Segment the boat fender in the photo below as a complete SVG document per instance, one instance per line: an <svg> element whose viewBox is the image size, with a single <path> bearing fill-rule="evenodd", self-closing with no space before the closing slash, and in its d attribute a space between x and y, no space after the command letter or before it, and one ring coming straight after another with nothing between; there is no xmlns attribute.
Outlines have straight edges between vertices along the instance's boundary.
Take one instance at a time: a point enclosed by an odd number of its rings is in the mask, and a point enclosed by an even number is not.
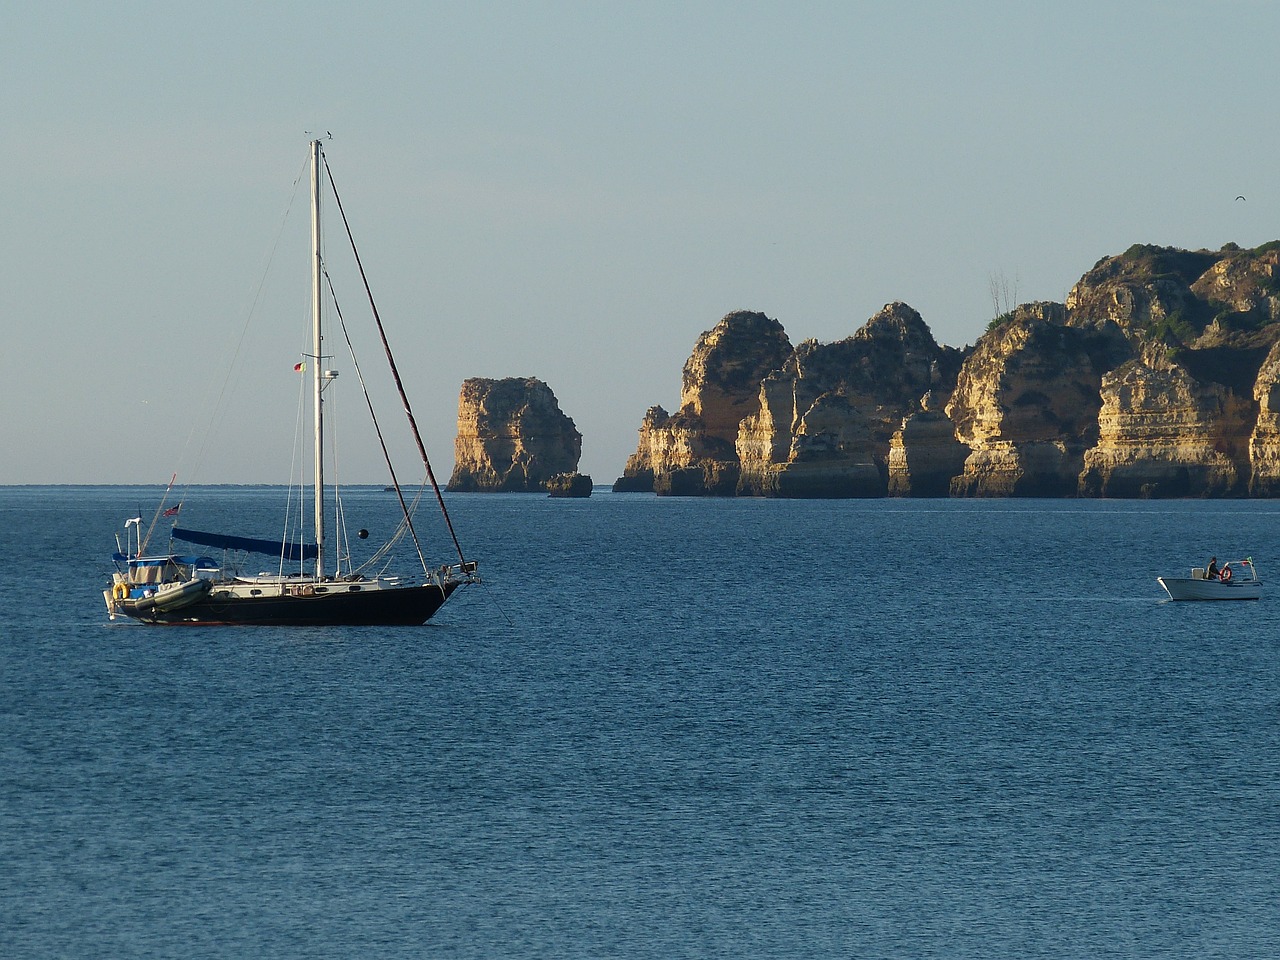
<svg viewBox="0 0 1280 960"><path fill-rule="evenodd" d="M122 581L118 581L113 585L112 594L113 599L127 599L129 592L128 586Z"/></svg>
<svg viewBox="0 0 1280 960"><path fill-rule="evenodd" d="M304 585L299 590L300 595L308 597L314 595L315 591L314 587L310 585Z"/></svg>
<svg viewBox="0 0 1280 960"><path fill-rule="evenodd" d="M1220 574L1220 580L1224 583L1230 582L1232 578L1232 571L1230 567L1224 567Z"/></svg>

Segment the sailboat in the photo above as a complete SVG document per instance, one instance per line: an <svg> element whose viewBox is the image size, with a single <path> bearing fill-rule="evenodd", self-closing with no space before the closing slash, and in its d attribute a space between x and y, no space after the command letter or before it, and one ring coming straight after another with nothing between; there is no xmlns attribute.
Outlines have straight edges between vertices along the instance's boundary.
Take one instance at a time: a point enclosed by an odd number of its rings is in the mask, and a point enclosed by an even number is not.
<svg viewBox="0 0 1280 960"><path fill-rule="evenodd" d="M321 228L322 171L329 173L320 138L310 142L312 300L311 353L295 369L312 365L311 402L313 414L313 544L290 536L268 539L203 532L172 525L168 551L148 550L158 518L177 515L178 507L159 508L145 535L141 515L126 520L123 542L117 534L111 586L102 592L110 618L125 617L149 624L306 625L420 625L430 619L459 587L479 581L478 564L464 555L427 456L380 319L370 296L370 305L386 357L435 497L457 553L457 561L434 566L427 563L413 520L413 510L394 472L380 426L373 419L403 515L397 535L412 537L422 569L410 576L368 575L361 567L342 569L342 554L331 549L326 533L326 508L324 395L338 374L325 368L323 310L326 273L322 255ZM277 572L241 575L236 559L249 554L268 555L280 560ZM200 553L177 553L174 541L222 550L223 560ZM327 181L344 226L347 220L330 173ZM364 271L352 241L356 264L364 280Z"/></svg>

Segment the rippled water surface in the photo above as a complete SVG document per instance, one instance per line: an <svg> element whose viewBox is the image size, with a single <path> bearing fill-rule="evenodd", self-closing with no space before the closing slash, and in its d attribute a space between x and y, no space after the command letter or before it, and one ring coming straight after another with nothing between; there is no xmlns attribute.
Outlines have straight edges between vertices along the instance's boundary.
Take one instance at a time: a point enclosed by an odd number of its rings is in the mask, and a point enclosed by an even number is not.
<svg viewBox="0 0 1280 960"><path fill-rule="evenodd" d="M0 955L19 957L1245 957L1280 956L1280 588L1258 603L1167 603L1154 579L1206 561L1253 555L1263 576L1280 571L1280 504L1231 502L725 501L600 494L581 502L529 496L459 496L450 501L460 535L486 575L422 628L152 628L107 620L102 599L115 532L156 494L129 488L0 488L5 550L0 565ZM184 520L234 518L237 533L270 534L279 490L207 488L188 497ZM357 490L348 519L376 532L390 524L389 494Z"/></svg>

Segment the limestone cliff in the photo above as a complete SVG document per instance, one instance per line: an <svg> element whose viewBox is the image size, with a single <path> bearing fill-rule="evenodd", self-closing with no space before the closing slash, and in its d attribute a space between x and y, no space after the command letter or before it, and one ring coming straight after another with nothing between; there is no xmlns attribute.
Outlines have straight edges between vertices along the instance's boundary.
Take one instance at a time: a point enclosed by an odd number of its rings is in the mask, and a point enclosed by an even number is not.
<svg viewBox="0 0 1280 960"><path fill-rule="evenodd" d="M1280 341L1268 351L1255 380L1253 396L1258 409L1253 433L1249 442L1249 457L1251 472L1248 487L1249 495L1261 497L1280 497Z"/></svg>
<svg viewBox="0 0 1280 960"><path fill-rule="evenodd" d="M1248 477L1248 443L1254 417L1249 401L1220 384L1195 379L1184 365L1169 359L1170 351L1161 343L1149 343L1138 356L1106 374L1102 382L1097 445L1085 454L1079 492L1089 496L1137 497L1229 496L1242 493Z"/></svg>
<svg viewBox="0 0 1280 960"><path fill-rule="evenodd" d="M732 495L738 481L738 462L734 446L740 421L755 411L761 379L780 366L791 352L791 345L781 324L759 312L739 311L729 314L700 336L683 372L680 410L672 416L659 406L650 407L642 422L637 452L628 459L622 477L614 484L614 491L652 490L669 495Z"/></svg>
<svg viewBox="0 0 1280 960"><path fill-rule="evenodd" d="M742 420L736 446L741 468L738 492L745 495L800 497L860 497L888 494L890 450L894 435L902 430L904 418L924 410L922 400L928 392L949 393L962 357L959 350L939 346L917 312L903 303L888 304L848 339L824 345L810 339L798 346L782 368L762 380L759 395L759 412Z"/></svg>
<svg viewBox="0 0 1280 960"><path fill-rule="evenodd" d="M970 449L957 439L954 425L944 412L936 409L933 394L931 390L922 397L920 411L908 415L891 438L888 462L888 495L900 497L945 497L949 495L952 479L962 473Z"/></svg>
<svg viewBox="0 0 1280 960"><path fill-rule="evenodd" d="M737 481L737 465L722 439L709 434L702 419L694 413L683 410L672 416L659 405L647 410L641 426L637 452L627 459L623 475L614 484L614 492L654 491L667 495L695 496L700 495L732 495Z"/></svg>
<svg viewBox="0 0 1280 960"><path fill-rule="evenodd" d="M1277 333L1278 252L1273 244L1253 250L1192 251L1137 245L1120 255L1102 260L1075 285L1064 306L1049 307L1028 327L1025 306L979 341L961 376L950 412L959 438L971 448L963 472L952 483L953 494L1001 496L1230 496L1273 489L1276 471L1265 463L1277 446L1276 423L1259 414L1269 388L1259 371Z"/></svg>
<svg viewBox="0 0 1280 960"><path fill-rule="evenodd" d="M455 467L447 489L459 492L529 492L546 490L547 480L558 474L575 474L580 456L582 438L571 419L562 413L551 389L537 378L511 378L501 379L469 378L463 383L459 398L458 429L455 444Z"/></svg>
<svg viewBox="0 0 1280 960"><path fill-rule="evenodd" d="M1128 357L1130 347L1114 322L1083 328L1068 327L1066 307L1052 302L1021 306L980 340L965 362L946 412L954 424L957 439L970 449L961 474L951 481L951 494L961 496L1074 496L1085 452L1096 440L1102 375Z"/></svg>
<svg viewBox="0 0 1280 960"><path fill-rule="evenodd" d="M1269 245L1254 251L1248 251L1228 248L1223 251L1225 255L1210 266L1191 286L1191 291L1208 304L1218 327L1239 330L1259 327L1280 320L1280 250Z"/></svg>
<svg viewBox="0 0 1280 960"><path fill-rule="evenodd" d="M674 416L655 406L644 416L639 447L615 489L654 489L661 493L782 496L1280 496L1280 241L1252 249L1186 250L1142 244L1101 260L1076 283L1064 303L1024 304L994 321L975 345L962 351L937 345L920 316L904 304L890 304L850 338L828 345L809 340L790 351L780 325L758 314L732 314L701 339L685 370L680 410Z"/></svg>
<svg viewBox="0 0 1280 960"><path fill-rule="evenodd" d="M1133 339L1170 342L1193 349L1235 345L1280 319L1280 242L1246 250L1230 244L1218 251L1192 251L1138 244L1120 255L1102 259L1071 289L1066 302L1073 326L1113 320Z"/></svg>
<svg viewBox="0 0 1280 960"><path fill-rule="evenodd" d="M1139 245L1098 265L1081 279L1067 299L1074 324L1085 325L1104 315L1118 323L1135 345L1135 357L1108 373L1101 384L1097 445L1087 452L1079 482L1080 495L1127 497L1276 495L1277 424L1269 397L1277 368L1267 362L1279 329L1274 323L1280 316L1280 252L1274 244L1247 251L1230 245L1219 251L1187 251Z"/></svg>
<svg viewBox="0 0 1280 960"><path fill-rule="evenodd" d="M1217 253L1142 245L1135 245L1123 254L1102 259L1072 288L1065 305L1075 323L1111 320L1128 333L1159 338L1173 329L1182 337L1203 327L1210 312L1208 305L1194 294L1191 287L1220 257Z"/></svg>

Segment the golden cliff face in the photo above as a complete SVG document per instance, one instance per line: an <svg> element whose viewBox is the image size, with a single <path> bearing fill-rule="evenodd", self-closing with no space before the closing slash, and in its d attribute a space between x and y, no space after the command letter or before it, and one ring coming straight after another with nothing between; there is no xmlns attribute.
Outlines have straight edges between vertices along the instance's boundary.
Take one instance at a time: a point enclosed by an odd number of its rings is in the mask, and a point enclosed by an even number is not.
<svg viewBox="0 0 1280 960"><path fill-rule="evenodd" d="M1099 388L1104 372L1128 355L1128 344L1114 323L1079 329L1066 326L1066 309L1062 304L1044 303L1020 306L1010 318L983 337L965 361L946 411L954 425L956 438L970 450L961 473L951 481L952 496L1060 496L1074 495L1085 452L1095 442L1100 401Z"/></svg>
<svg viewBox="0 0 1280 960"><path fill-rule="evenodd" d="M1203 321L1207 303L1193 293L1191 285L1221 258L1221 252L1189 251L1144 245L1135 245L1123 254L1102 259L1068 293L1066 308L1071 318L1085 318L1095 323L1109 320L1132 332L1153 332L1158 338L1168 329L1177 328L1186 333Z"/></svg>
<svg viewBox="0 0 1280 960"><path fill-rule="evenodd" d="M754 412L761 380L785 361L792 348L781 324L760 313L741 311L726 315L715 327L701 335L683 371L680 411L670 416L661 406L650 407L642 423L637 452L628 459L623 476L613 485L616 491L654 490L664 494L693 495L733 495L738 480L738 464L734 446L740 420Z"/></svg>
<svg viewBox="0 0 1280 960"><path fill-rule="evenodd" d="M1103 377L1096 446L1086 453L1078 491L1083 496L1146 497L1275 496L1277 425L1268 405L1276 368L1267 362L1280 320L1280 251L1269 245L1253 250L1187 251L1140 246L1102 263L1079 281L1068 300L1074 319L1109 310L1134 344L1135 356Z"/></svg>
<svg viewBox="0 0 1280 960"><path fill-rule="evenodd" d="M1249 492L1250 496L1267 497L1280 497L1280 342L1276 342L1269 351L1262 364L1255 382L1253 395L1257 408L1257 418L1249 443L1249 458L1251 469Z"/></svg>
<svg viewBox="0 0 1280 960"><path fill-rule="evenodd" d="M753 338L736 335L729 318L703 336L685 368L680 411L673 416L652 407L641 428L640 444L617 488L728 495L823 497L874 496L1280 496L1280 248L1280 242L1249 250L1190 251L1141 245L1098 262L1073 288L1065 303L1026 304L999 319L975 345L962 351L938 346L914 309L891 303L849 339L826 345L808 340L789 352L779 326L766 355L752 358Z"/></svg>
<svg viewBox="0 0 1280 960"><path fill-rule="evenodd" d="M740 311L725 316L713 329L702 334L683 370L680 412L699 419L704 437L727 445L723 452L731 452L741 419L755 412L757 389L761 379L780 366L791 352L791 344L781 324L760 313Z"/></svg>
<svg viewBox="0 0 1280 960"><path fill-rule="evenodd" d="M832 344L804 341L784 366L761 383L758 413L741 421L736 447L741 466L739 493L760 496L817 497L875 497L889 493L891 444L907 417L922 410L922 398L933 389L951 390L960 352L939 346L918 313L904 303L888 304L851 337Z"/></svg>
<svg viewBox="0 0 1280 960"><path fill-rule="evenodd" d="M623 476L613 486L617 492L651 491L675 495L731 495L737 479L736 463L732 462L726 442L708 434L703 421L698 415L683 411L671 416L659 405L648 410L641 426L637 452L628 458Z"/></svg>
<svg viewBox="0 0 1280 960"><path fill-rule="evenodd" d="M1087 496L1144 497L1229 496L1241 493L1253 417L1251 404L1219 384L1196 381L1184 367L1167 359L1168 350L1159 344L1150 344L1134 359L1109 372L1102 381L1098 444L1086 453L1079 491Z"/></svg>
<svg viewBox="0 0 1280 960"><path fill-rule="evenodd" d="M1244 252L1218 260L1190 285L1191 291L1206 302L1217 305L1226 315L1249 316L1266 323L1280 322L1280 249L1270 249L1254 255L1243 255Z"/></svg>
<svg viewBox="0 0 1280 960"><path fill-rule="evenodd" d="M950 493L952 479L961 473L970 450L956 436L955 426L945 413L936 409L934 397L931 391L922 398L920 411L907 416L891 439L888 463L888 495L898 497L947 497Z"/></svg>
<svg viewBox="0 0 1280 960"><path fill-rule="evenodd" d="M575 474L581 451L581 437L572 420L561 412L554 394L546 384L535 378L509 378L497 380L473 377L463 382L459 398L458 427L455 443L455 468L446 489L461 492L529 492L546 490L547 481L558 474Z"/></svg>
<svg viewBox="0 0 1280 960"><path fill-rule="evenodd" d="M1280 496L1280 359L1273 350L1280 312L1280 251L1270 245L1254 250L1189 251L1141 246L1099 262L1072 290L1065 305L1026 305L980 340L967 360L948 409L957 437L969 450L963 471L951 481L952 495L1157 497Z"/></svg>

